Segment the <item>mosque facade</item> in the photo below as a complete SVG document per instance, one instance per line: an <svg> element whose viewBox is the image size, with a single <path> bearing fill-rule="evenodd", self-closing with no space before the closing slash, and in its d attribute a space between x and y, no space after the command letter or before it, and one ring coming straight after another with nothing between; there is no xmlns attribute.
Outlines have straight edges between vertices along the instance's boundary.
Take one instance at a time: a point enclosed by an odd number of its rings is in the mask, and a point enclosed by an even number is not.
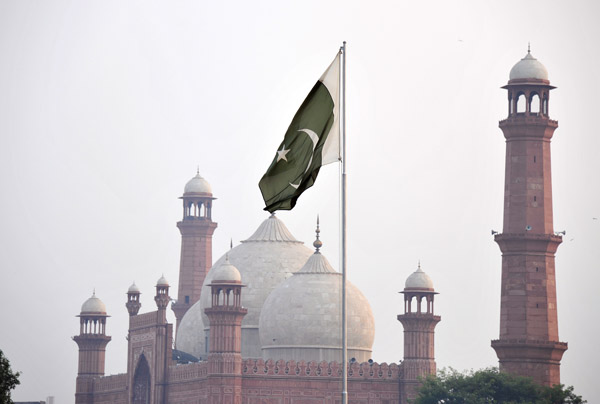
<svg viewBox="0 0 600 404"><path fill-rule="evenodd" d="M77 404L117 403L122 404L328 404L341 403L341 277L321 252L318 223L312 250L296 239L279 218L272 214L246 239L212 264L212 236L218 224L212 220L213 193L209 183L197 173L184 187L182 220L176 224L182 235L181 258L177 299L171 304L171 287L163 276L157 281L155 291L156 310L140 314L140 289L134 284L128 289L126 307L129 314L127 373L104 375L105 350L112 337L107 335L107 311L103 302L93 294L80 308L80 333L73 338L80 349L75 398ZM532 377L541 384L551 385L560 382L559 365L567 343L559 342L554 275L554 253L562 238L552 229L552 202L550 172L550 139L558 123L547 118L550 86L545 68L529 53L512 68L506 88L509 92L509 117L499 124L507 140L504 231L494 237L503 254L500 338L491 342L503 370ZM435 326L442 319L434 313L435 291L432 280L419 266L405 281L403 311L397 316L404 328L404 359L399 363L376 363L371 360L375 321L368 301L356 286L347 282L348 356L348 398L351 403L380 404L405 404L414 397L421 377L437 372L434 351ZM176 317L176 326L167 322L166 313L170 305Z"/></svg>

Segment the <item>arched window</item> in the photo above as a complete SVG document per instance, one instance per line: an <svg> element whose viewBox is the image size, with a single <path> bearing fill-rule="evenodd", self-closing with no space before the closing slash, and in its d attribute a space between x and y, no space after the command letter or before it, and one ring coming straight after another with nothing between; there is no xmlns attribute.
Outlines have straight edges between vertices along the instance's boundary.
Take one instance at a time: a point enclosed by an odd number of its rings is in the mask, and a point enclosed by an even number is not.
<svg viewBox="0 0 600 404"><path fill-rule="evenodd" d="M534 115L538 115L540 111L540 99L537 93L533 93L530 98L530 114Z"/></svg>
<svg viewBox="0 0 600 404"><path fill-rule="evenodd" d="M548 99L545 97L544 96L542 108L543 114L544 116L548 116Z"/></svg>
<svg viewBox="0 0 600 404"><path fill-rule="evenodd" d="M519 93L517 97L516 106L516 110L517 114L521 113L525 113L526 105L526 101L525 96L523 93Z"/></svg>
<svg viewBox="0 0 600 404"><path fill-rule="evenodd" d="M144 355L142 354L139 361L134 374L134 377L132 393L132 404L150 404L150 388L151 384L150 371L148 363Z"/></svg>

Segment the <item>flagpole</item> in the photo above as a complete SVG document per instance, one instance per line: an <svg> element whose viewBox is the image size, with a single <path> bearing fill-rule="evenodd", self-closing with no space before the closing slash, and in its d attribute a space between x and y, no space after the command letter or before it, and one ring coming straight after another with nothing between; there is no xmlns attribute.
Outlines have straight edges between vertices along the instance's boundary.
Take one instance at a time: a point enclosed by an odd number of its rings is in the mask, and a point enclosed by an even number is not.
<svg viewBox="0 0 600 404"><path fill-rule="evenodd" d="M348 372L347 337L346 294L346 278L347 274L346 259L346 245L347 241L346 236L346 112L345 108L346 94L346 41L344 41L342 48L342 86L341 119L342 127L341 136L342 140L341 159L342 168L341 183L341 256L342 280L342 404L348 404L348 391L347 376Z"/></svg>

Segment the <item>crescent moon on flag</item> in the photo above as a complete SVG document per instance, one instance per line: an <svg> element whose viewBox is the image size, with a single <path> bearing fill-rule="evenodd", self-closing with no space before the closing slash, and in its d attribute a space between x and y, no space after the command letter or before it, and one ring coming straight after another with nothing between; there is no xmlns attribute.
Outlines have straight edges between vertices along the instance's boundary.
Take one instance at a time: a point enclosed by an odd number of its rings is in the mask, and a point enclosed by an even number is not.
<svg viewBox="0 0 600 404"><path fill-rule="evenodd" d="M314 154L314 151L317 145L319 138L317 134L313 131L309 129L301 129L297 131L299 132L303 132L308 135L311 139L313 143L313 146L312 151ZM309 170L312 163L312 158L313 154L311 153L311 156L306 169L303 174L304 174ZM301 182L301 180L298 184L294 184L290 182L289 185L296 189L300 186Z"/></svg>

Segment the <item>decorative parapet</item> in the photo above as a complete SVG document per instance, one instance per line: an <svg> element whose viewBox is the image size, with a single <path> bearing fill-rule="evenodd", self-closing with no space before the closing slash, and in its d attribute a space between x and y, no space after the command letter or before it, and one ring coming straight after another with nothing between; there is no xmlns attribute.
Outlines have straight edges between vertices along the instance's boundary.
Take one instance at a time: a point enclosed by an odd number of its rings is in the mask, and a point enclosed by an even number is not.
<svg viewBox="0 0 600 404"><path fill-rule="evenodd" d="M168 382L177 382L193 380L197 380L206 378L208 373L208 362L204 361L202 362L198 362L186 364L181 364L169 367L168 372L167 378Z"/></svg>
<svg viewBox="0 0 600 404"><path fill-rule="evenodd" d="M247 375L283 377L289 376L298 377L322 377L339 378L342 374L342 370L341 365L336 362L317 362L313 361L307 362L303 361L297 362L292 360L287 362L283 360L274 361L270 360L265 361L261 359L244 359L242 365L242 374ZM348 379L372 379L395 380L400 378L400 368L397 364L377 363L370 363L366 362L360 363L355 362L349 365L348 372Z"/></svg>
<svg viewBox="0 0 600 404"><path fill-rule="evenodd" d="M145 313L130 317L130 329L135 330L133 329L138 329L147 327L152 326L157 324L157 311L152 311L154 312Z"/></svg>
<svg viewBox="0 0 600 404"><path fill-rule="evenodd" d="M127 378L127 374L117 374L115 375L105 376L94 379L94 393L100 393L121 391L126 389Z"/></svg>

